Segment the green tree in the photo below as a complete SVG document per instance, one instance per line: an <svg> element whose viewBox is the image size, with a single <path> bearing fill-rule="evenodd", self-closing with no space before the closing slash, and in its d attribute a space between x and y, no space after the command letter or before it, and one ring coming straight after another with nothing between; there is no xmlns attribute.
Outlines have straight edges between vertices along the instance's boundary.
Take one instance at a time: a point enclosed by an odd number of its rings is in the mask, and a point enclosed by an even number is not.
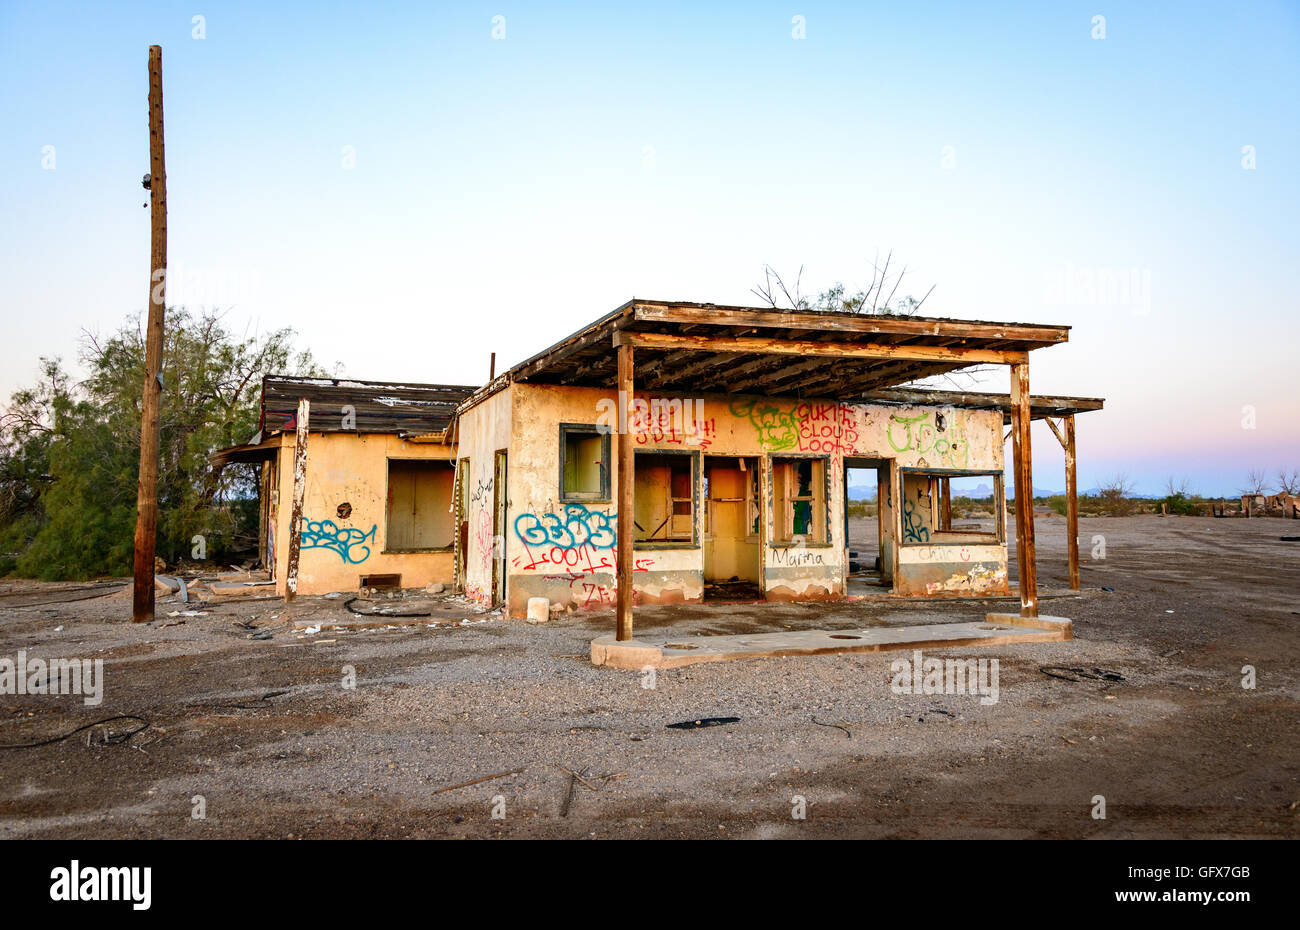
<svg viewBox="0 0 1300 930"><path fill-rule="evenodd" d="M131 571L144 362L144 336L138 316L106 339L85 336L80 358L89 376L74 388L57 360L43 359L41 384L16 392L0 421L0 515L6 519L0 533L0 558L6 551L11 564L0 563L0 568L47 580L126 574ZM260 382L264 374L323 375L308 352L294 349L292 329L281 329L261 338L239 337L229 331L218 312L168 311L164 356L160 430L158 554L169 562L188 556L193 535L205 535L209 557L220 557L256 533L256 479L249 466L214 466L208 458L216 449L246 441L258 429Z"/></svg>

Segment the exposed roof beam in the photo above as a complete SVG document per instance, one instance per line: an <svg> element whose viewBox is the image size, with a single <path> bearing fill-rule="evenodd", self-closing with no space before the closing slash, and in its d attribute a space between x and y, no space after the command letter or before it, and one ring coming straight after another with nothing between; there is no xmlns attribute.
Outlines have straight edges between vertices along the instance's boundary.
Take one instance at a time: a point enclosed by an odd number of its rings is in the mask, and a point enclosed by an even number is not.
<svg viewBox="0 0 1300 930"><path fill-rule="evenodd" d="M801 327L809 330L864 334L947 335L956 338L995 338L1051 344L1068 341L1069 327L1056 325L1014 324L974 321L919 319L900 317L799 312L783 312L741 308L695 307L637 301L633 305L633 321L640 322L749 326L760 328L784 328Z"/></svg>
<svg viewBox="0 0 1300 930"><path fill-rule="evenodd" d="M1027 361L1027 352L925 345L905 345L788 340L779 338L686 336L681 335L617 330L613 336L613 344L663 350L686 349L716 353L725 352L756 355L773 354L851 359L873 359L954 362L962 364L1015 364Z"/></svg>

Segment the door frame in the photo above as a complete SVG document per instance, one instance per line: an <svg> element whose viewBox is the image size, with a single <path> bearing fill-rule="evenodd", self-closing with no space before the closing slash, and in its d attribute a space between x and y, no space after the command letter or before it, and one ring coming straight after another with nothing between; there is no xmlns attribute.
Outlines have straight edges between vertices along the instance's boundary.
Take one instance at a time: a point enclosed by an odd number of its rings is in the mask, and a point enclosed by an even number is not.
<svg viewBox="0 0 1300 930"><path fill-rule="evenodd" d="M890 501L898 501L898 496L894 490L897 470L894 459L880 456L844 456L841 472L843 540L843 589L847 594L848 588L850 539L849 528L848 470L868 470L876 472L877 494L877 549L883 566L886 536L892 536L895 542L891 547L889 591L895 592L897 583L898 557L898 545L893 526L886 527L881 504L881 490L887 487L890 492Z"/></svg>
<svg viewBox="0 0 1300 930"><path fill-rule="evenodd" d="M700 495L701 505L700 522L701 576L702 583L708 584L706 559L711 535L709 531L710 524L708 511L710 499L705 492L708 484L709 459L734 462L742 461L746 464L744 470L747 474L752 471L757 479L755 488L758 525L756 537L756 585L765 595L765 576L767 517L764 501L765 493L765 462L762 456L745 454L737 455L704 453L701 458L700 469ZM746 505L749 501L749 489L755 485L746 480ZM747 511L745 517L746 524L749 516Z"/></svg>
<svg viewBox="0 0 1300 930"><path fill-rule="evenodd" d="M455 502L456 524L454 543L455 549L453 579L453 591L463 594L465 590L468 556L468 545L469 539L467 509L467 497L470 459L466 458L456 459L455 490Z"/></svg>
<svg viewBox="0 0 1300 930"><path fill-rule="evenodd" d="M506 449L498 449L494 456L492 566L492 606L497 607L506 601L507 595L506 550L506 527L508 515L508 496L506 492L508 469L508 453Z"/></svg>

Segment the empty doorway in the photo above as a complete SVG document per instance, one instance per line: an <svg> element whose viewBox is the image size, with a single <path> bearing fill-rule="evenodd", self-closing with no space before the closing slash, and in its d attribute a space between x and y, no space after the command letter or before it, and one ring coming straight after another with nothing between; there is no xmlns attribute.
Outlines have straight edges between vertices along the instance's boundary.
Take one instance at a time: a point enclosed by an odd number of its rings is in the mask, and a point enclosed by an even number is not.
<svg viewBox="0 0 1300 930"><path fill-rule="evenodd" d="M846 566L846 593L852 595L882 592L891 589L893 560L892 539L890 459L846 458L844 462Z"/></svg>
<svg viewBox="0 0 1300 930"><path fill-rule="evenodd" d="M507 451L501 450L495 453L493 493L494 497L492 553L492 602L494 607L502 604L507 598L507 586L505 542L505 530L508 509L507 486Z"/></svg>
<svg viewBox="0 0 1300 930"><path fill-rule="evenodd" d="M704 460L704 487L705 519L703 543L703 563L706 599L711 598L752 600L760 597L759 461L756 457L706 456Z"/></svg>

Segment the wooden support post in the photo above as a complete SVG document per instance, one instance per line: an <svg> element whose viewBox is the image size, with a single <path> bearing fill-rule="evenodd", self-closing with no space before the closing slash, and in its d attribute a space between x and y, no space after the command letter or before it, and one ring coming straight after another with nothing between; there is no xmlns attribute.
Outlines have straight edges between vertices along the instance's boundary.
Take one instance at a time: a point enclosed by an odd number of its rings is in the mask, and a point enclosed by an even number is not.
<svg viewBox="0 0 1300 930"><path fill-rule="evenodd" d="M490 370L489 381L495 380L495 371L496 353L492 351L490 359Z"/></svg>
<svg viewBox="0 0 1300 930"><path fill-rule="evenodd" d="M619 412L617 442L617 468L618 502L617 525L617 640L624 641L633 639L633 572L634 500L633 447L631 423L634 386L633 365L633 349L630 344L618 345L618 390Z"/></svg>
<svg viewBox="0 0 1300 930"><path fill-rule="evenodd" d="M163 106L160 46L151 46L148 54L151 218L151 256L142 404L142 417L137 496L137 522L134 537L134 577L132 618L134 622L151 622L154 618L155 594L154 569L158 505L157 496L161 386L167 245Z"/></svg>
<svg viewBox="0 0 1300 930"><path fill-rule="evenodd" d="M1013 433L1013 460L1014 466L1018 564L1021 601L1021 617L1038 617L1032 474L1032 460L1030 440L1031 415L1028 370L1028 362L1022 362L1011 366L1011 386Z"/></svg>
<svg viewBox="0 0 1300 930"><path fill-rule="evenodd" d="M285 598L286 602L291 601L297 594L307 464L310 405L306 398L298 400L293 467L293 495L290 512L289 543Z"/></svg>
<svg viewBox="0 0 1300 930"><path fill-rule="evenodd" d="M941 511L942 515L940 528L943 530L951 530L951 482L949 477L940 478L941 486Z"/></svg>
<svg viewBox="0 0 1300 930"><path fill-rule="evenodd" d="M1071 414L1064 417L1065 433L1065 454L1067 509L1067 542L1069 577L1070 589L1079 590L1080 586L1078 528L1077 471L1075 431L1075 416Z"/></svg>

